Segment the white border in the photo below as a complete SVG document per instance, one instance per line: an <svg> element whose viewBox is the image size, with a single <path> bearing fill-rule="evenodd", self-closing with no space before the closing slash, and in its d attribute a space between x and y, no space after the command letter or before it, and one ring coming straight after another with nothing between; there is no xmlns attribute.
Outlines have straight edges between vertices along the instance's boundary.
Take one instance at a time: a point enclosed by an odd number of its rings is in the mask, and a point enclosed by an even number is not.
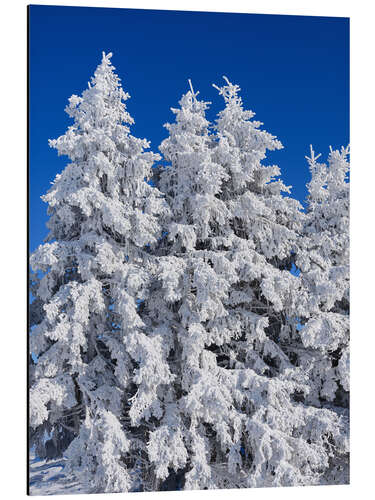
<svg viewBox="0 0 375 500"><path fill-rule="evenodd" d="M310 1L262 0L255 2L232 0L228 3L221 0L186 0L90 1L68 2L39 0L34 3L46 5L68 5L215 11L351 17L351 100L352 174L351 217L352 234L352 373L352 481L350 486L237 490L230 490L137 494L136 498L148 500L177 497L183 499L223 499L233 495L237 498L274 499L310 499L317 495L321 498L351 498L355 493L364 498L370 497L369 492L374 491L373 479L374 457L374 391L373 386L375 358L374 340L375 330L372 312L375 308L373 253L374 255L375 209L374 176L375 166L373 150L375 128L373 124L374 110L374 10L370 2L321 0ZM26 371L25 335L26 305L26 50L26 0L9 0L1 4L0 108L1 146L1 246L1 320L2 349L0 363L2 385L0 395L1 463L1 493L5 499L26 497L26 389L25 385ZM109 499L108 495L79 495L83 499Z"/></svg>

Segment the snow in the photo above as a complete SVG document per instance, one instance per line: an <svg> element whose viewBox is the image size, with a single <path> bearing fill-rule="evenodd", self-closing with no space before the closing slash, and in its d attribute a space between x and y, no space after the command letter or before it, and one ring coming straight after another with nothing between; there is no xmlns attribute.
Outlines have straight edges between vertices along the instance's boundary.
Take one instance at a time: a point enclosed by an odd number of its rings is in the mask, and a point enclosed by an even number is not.
<svg viewBox="0 0 375 500"><path fill-rule="evenodd" d="M29 481L30 495L56 495L86 493L82 489L78 482L74 477L65 475L64 470L66 463L66 459L62 458L59 459L45 460L38 458L33 451L30 451L29 468Z"/></svg>

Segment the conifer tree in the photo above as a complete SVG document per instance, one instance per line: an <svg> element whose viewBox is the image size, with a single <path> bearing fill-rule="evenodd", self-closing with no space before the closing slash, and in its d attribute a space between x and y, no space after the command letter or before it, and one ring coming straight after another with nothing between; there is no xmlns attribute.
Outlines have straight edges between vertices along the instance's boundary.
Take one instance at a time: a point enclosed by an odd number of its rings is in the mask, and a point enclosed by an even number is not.
<svg viewBox="0 0 375 500"><path fill-rule="evenodd" d="M235 343L237 366L254 371L264 385L262 395L266 397L266 403L260 398L251 401L252 405L248 407L247 434L247 444L244 448L245 456L251 456L248 466L249 477L244 482L249 486L319 484L327 481L326 474L331 469L332 457L345 455L347 448L347 423L345 417L329 408L317 408L307 395L311 392L309 380L310 372L288 348L298 326L297 322L308 302L308 294L301 290L301 278L289 273L299 251L304 218L299 203L281 192L290 192L277 177L280 173L278 167L262 165L267 150L280 149L280 143L267 133L259 129L260 123L252 120L254 113L243 110L242 101L238 95L239 87L226 80L226 85L218 89L227 104L219 115L216 127L219 139L218 153L219 163L231 171L230 179L222 189L231 215L233 231L233 260L242 259L238 271L242 279L234 285L236 292L241 292L241 300L230 308L242 319L240 343ZM251 313L255 328L244 321Z"/></svg>
<svg viewBox="0 0 375 500"><path fill-rule="evenodd" d="M348 435L349 387L349 185L348 181L349 165L349 148L330 149L327 165L318 162L320 155L316 155L311 146L311 155L307 158L311 174L311 180L308 185L307 212L304 225L302 242L296 261L301 273L301 287L298 294L302 312L300 318L301 326L290 348L294 351L299 364L308 375L309 391L306 401L318 407L329 408L342 417L346 424L343 429L343 434ZM330 459L330 467L324 480L327 484L338 484L349 483L349 473L348 448L337 449Z"/></svg>
<svg viewBox="0 0 375 500"><path fill-rule="evenodd" d="M227 429L231 416L227 389L221 384L220 375L216 369L215 355L206 348L214 343L222 343L227 333L212 331L209 326L210 322L226 314L224 304L231 281L235 278L234 269L223 251L218 251L215 240L220 232L220 227L226 223L227 208L219 196L223 180L226 176L224 169L212 160L215 144L209 132L209 123L204 115L209 103L197 100L198 93L192 89L181 97L179 109L171 109L176 116L176 123L165 124L170 136L162 142L160 149L168 165L160 172L159 188L165 195L171 212L163 222L167 233L159 250L159 284L150 296L149 312L162 330L168 350L168 362L175 379L165 397L165 413L160 427L150 434L149 457L155 468L156 478L159 482L172 480L176 486L188 489L215 486L209 458L218 445L208 437L213 433L218 434L218 441L227 442L229 436ZM219 419L217 414L218 406L222 412Z"/></svg>
<svg viewBox="0 0 375 500"><path fill-rule="evenodd" d="M45 436L49 435L56 454L64 454L68 459L66 470L79 477L84 490L89 492L120 491L142 488L142 457L146 430L138 425L141 414L146 420L160 413L157 391L158 384L168 384L172 376L162 356L162 337L146 335L147 326L142 319L141 305L147 291L152 259L149 249L157 242L161 232L157 217L167 209L159 191L143 180L151 176L151 167L160 156L144 151L150 144L131 135L129 127L134 122L124 105L129 96L122 88L110 60L111 54L103 54L102 60L81 98L73 94L65 111L74 121L65 134L49 143L61 155L69 156L70 162L62 173L56 176L52 186L43 199L48 205L48 240L31 255L31 265L34 272L31 289L35 299L31 306L31 323L30 349L37 361L32 370L30 393L31 444L37 447L39 455L47 455Z"/></svg>

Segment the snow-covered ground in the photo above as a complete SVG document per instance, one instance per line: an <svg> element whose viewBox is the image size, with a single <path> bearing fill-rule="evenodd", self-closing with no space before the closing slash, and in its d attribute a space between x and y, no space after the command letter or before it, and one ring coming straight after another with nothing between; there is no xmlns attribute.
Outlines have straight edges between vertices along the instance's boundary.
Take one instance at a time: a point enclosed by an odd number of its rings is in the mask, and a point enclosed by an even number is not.
<svg viewBox="0 0 375 500"><path fill-rule="evenodd" d="M30 495L51 495L84 493L77 482L74 478L66 477L64 474L65 459L62 458L53 460L43 460L35 456L34 452L30 452L29 475Z"/></svg>

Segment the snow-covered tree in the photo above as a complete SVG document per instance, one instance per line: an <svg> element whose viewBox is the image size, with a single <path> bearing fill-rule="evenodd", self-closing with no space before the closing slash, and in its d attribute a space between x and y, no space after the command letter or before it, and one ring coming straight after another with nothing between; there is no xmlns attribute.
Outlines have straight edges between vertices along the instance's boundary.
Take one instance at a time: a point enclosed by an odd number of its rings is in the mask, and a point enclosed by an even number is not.
<svg viewBox="0 0 375 500"><path fill-rule="evenodd" d="M150 152L144 152L149 146L149 142L131 136L129 127L133 122L124 102L130 97L123 90L110 60L111 54L103 54L102 60L81 98L73 94L65 111L74 121L65 134L49 143L61 155L69 156L70 162L63 172L56 176L52 186L43 199L49 205L48 240L31 255L33 301L30 314L31 322L30 349L37 361L32 370L30 393L30 408L31 444L36 446L39 455L49 455L45 439L58 455L62 453L68 458L67 470L80 477L86 491L125 491L142 487L142 457L146 441L145 427L138 424L141 414L146 420L153 415L160 416L157 387L170 382L171 375L162 355L162 337L155 335L148 337L142 315L142 301L146 297L152 262L150 250L162 235L157 216L166 211L165 203L159 191L144 181L152 175L152 164L161 157Z"/></svg>
<svg viewBox="0 0 375 500"><path fill-rule="evenodd" d="M349 147L330 151L327 165L318 162L320 155L316 155L311 146L311 155L307 158L310 168L311 180L308 186L307 210L300 249L297 253L296 263L301 272L301 287L297 293L302 305L300 318L301 326L290 349L294 348L297 362L308 375L309 391L305 401L317 407L330 408L346 421L345 433L348 434L349 378L349 185L348 178L349 170ZM324 480L328 483L347 483L349 474L348 449L344 448L337 454L331 457L329 469Z"/></svg>
<svg viewBox="0 0 375 500"><path fill-rule="evenodd" d="M253 476L250 483L259 485L283 485L339 483L348 481L339 471L347 467L348 437L347 413L325 405L317 405L313 395L310 364L301 361L309 348L307 340L297 356L299 341L291 340L300 335L299 323L313 303L316 311L323 296L335 301L343 316L331 318L336 325L331 330L342 328L344 345L347 339L348 269L347 255L348 243L348 186L345 179L348 168L346 161L347 150L330 153L330 173L328 177L330 231L325 222L318 223L323 214L317 210L310 220L311 225L317 224L314 243L331 249L337 293L329 291L331 274L322 275L318 287L307 290L304 274L293 276L287 271L295 261L300 268L306 252L300 252L301 245L306 250L304 233L309 225L295 200L281 195L285 187L273 177L279 173L277 167L263 167L260 162L265 157L265 149L273 138L258 129L259 123L252 121L253 113L244 111L238 93L239 88L227 81L227 85L219 89L226 102L226 109L219 114L217 125L221 163L233 169L233 165L241 165L246 177L242 181L244 188L241 193L241 176L235 175L236 180L228 189L228 198L237 219L241 213L239 226L244 232L236 234L246 240L245 254L265 258L260 267L249 266L247 271L247 289L254 293L258 304L249 295L242 307L261 315L266 324L262 334L253 337L254 343L247 345L243 355L245 360L251 359L251 366L263 367L259 375L270 375L275 384L283 380L288 372L290 380L300 385L285 391L281 399L284 407L282 411L273 411L273 404L269 403L263 425L271 418L274 424L265 429L275 445L268 459L260 455L262 466L270 470L270 463L274 462L271 475L263 470L255 484ZM348 351L345 347L338 372L347 377L349 368L343 364L348 358ZM322 339L316 339L315 347L326 354L328 350ZM285 459L280 461L276 457L282 448ZM250 470L254 472L258 466L255 459ZM291 456L282 443L286 438ZM315 176L309 188L314 192ZM304 421L304 431L297 423ZM256 268L259 274L251 278ZM254 444L253 451L260 452ZM298 444L293 438L299 436Z"/></svg>
<svg viewBox="0 0 375 500"><path fill-rule="evenodd" d="M226 314L224 304L231 283L236 277L233 267L223 251L218 250L216 240L222 226L226 224L228 213L225 204L220 198L221 186L227 175L222 167L213 160L215 141L209 131L209 123L204 115L209 103L199 101L192 89L180 99L180 109L171 109L176 116L175 123L165 125L170 136L162 142L160 149L168 165L160 173L159 187L165 194L171 213L163 220L167 236L162 240L159 250L158 284L150 295L148 309L157 329L161 331L165 342L170 370L175 376L173 383L164 397L164 415L158 427L150 434L149 457L155 468L156 481L160 484L164 481L171 481L173 487L195 488L212 487L211 468L209 455L217 446L207 438L211 433L217 433L224 442L229 435L224 427L229 425L230 414L227 390L221 383L216 368L215 355L206 348L226 337L228 333L212 331L209 323ZM215 415L220 406L221 415Z"/></svg>
<svg viewBox="0 0 375 500"><path fill-rule="evenodd" d="M348 181L349 165L348 157L349 149L331 150L328 159L328 165L318 163L318 158L312 149L308 160L312 178L308 186L308 203L302 251L298 254L297 263L301 271L302 280L312 299L308 302L310 317L304 321L300 334L305 347L318 348L331 366L327 366L326 371L319 374L322 384L316 386L316 396L331 401L338 399L347 407L347 393L349 389L349 353L348 349L349 335L349 185Z"/></svg>
<svg viewBox="0 0 375 500"><path fill-rule="evenodd" d="M249 380L261 387L261 397L250 396L244 390L243 399L249 398L244 416L242 447L245 466L238 465L238 471L247 476L242 484L248 486L316 484L321 481L322 475L329 465L329 458L334 448L345 448L344 424L334 412L324 411L305 405L302 395L308 392L308 374L294 359L284 345L296 329L296 323L301 307L298 294L300 278L290 273L299 245L303 219L300 203L282 193L290 190L277 178L280 174L279 167L263 165L268 150L280 149L281 145L273 136L260 129L261 123L253 120L254 113L244 110L238 87L225 78L226 85L217 88L226 102L225 109L219 113L216 128L219 142L217 150L218 161L231 176L223 187L223 197L231 214L231 259L236 265L239 278L229 295L228 318L235 317L238 337L228 345L240 377L249 373Z"/></svg>

